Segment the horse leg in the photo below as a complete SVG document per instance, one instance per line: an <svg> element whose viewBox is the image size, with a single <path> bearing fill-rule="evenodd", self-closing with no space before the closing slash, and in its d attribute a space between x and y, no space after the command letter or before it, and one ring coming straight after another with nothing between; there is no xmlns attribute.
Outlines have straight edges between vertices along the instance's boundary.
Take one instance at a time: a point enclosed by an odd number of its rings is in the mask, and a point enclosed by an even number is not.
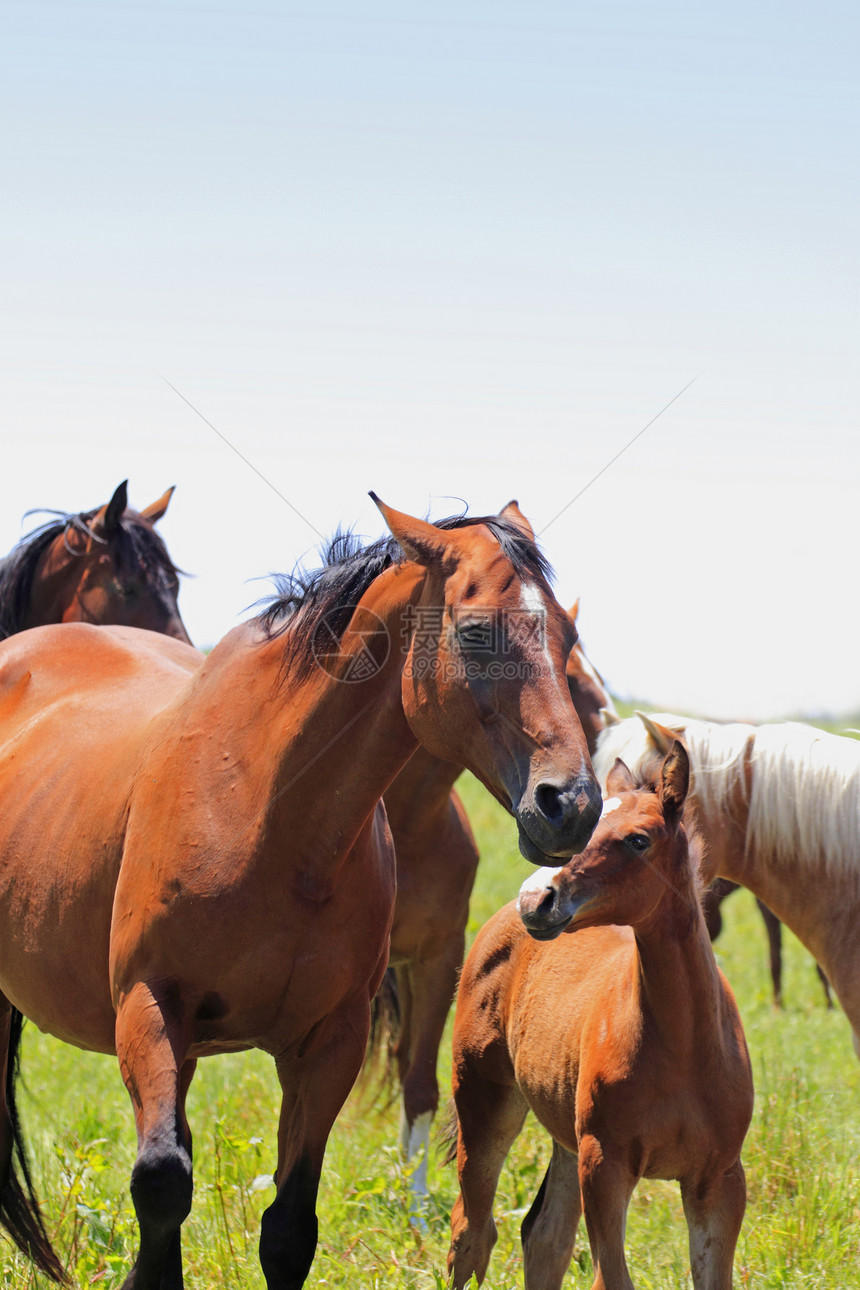
<svg viewBox="0 0 860 1290"><path fill-rule="evenodd" d="M138 1152L131 1178L131 1192L140 1230L140 1244L137 1259L123 1285L123 1290L180 1290L183 1285L180 1238L180 1227L191 1208L192 1186L191 1143L183 1105L196 1063L184 1060L183 1027L176 1008L147 985L139 981L123 999L118 1010L116 1029L117 1053L123 1078L133 1103L138 1135Z"/></svg>
<svg viewBox="0 0 860 1290"><path fill-rule="evenodd" d="M588 1136L580 1141L579 1172L583 1208L595 1271L592 1290L634 1290L627 1266L624 1248L627 1210L635 1181L626 1167L605 1150L595 1138Z"/></svg>
<svg viewBox="0 0 860 1290"><path fill-rule="evenodd" d="M485 1278L491 1252L497 1238L492 1208L499 1175L508 1152L524 1123L527 1107L516 1085L503 1086L481 1079L467 1069L460 1072L456 1098L458 1121L457 1162L460 1191L451 1213L451 1241L447 1264L454 1290L461 1290L475 1274L479 1283Z"/></svg>
<svg viewBox="0 0 860 1290"><path fill-rule="evenodd" d="M325 1150L331 1128L360 1071L364 1057L370 1021L369 999L332 1013L304 1053L297 1057L293 1051L275 1060L282 1091L282 1101L278 1132L277 1195L262 1217L259 1254L268 1290L301 1290L311 1268L317 1244L316 1200Z"/></svg>
<svg viewBox="0 0 860 1290"><path fill-rule="evenodd" d="M438 1054L464 951L464 937L458 934L437 956L413 964L411 972L412 992L410 1019L408 1067L402 1077L402 1105L401 1142L409 1163L423 1150L423 1157L410 1176L410 1189L416 1210L420 1208L427 1196L427 1170L431 1123L438 1107L439 1093L437 1074Z"/></svg>
<svg viewBox="0 0 860 1290"><path fill-rule="evenodd" d="M682 1198L688 1225L691 1267L694 1290L731 1290L734 1254L744 1214L746 1201L746 1184L742 1165L739 1159L733 1166L716 1180L704 1185L681 1184Z"/></svg>
<svg viewBox="0 0 860 1290"><path fill-rule="evenodd" d="M537 1195L521 1227L521 1234L524 1257L525 1290L560 1290L573 1254L576 1232L582 1209L577 1156L554 1141L551 1161Z"/></svg>
<svg viewBox="0 0 860 1290"><path fill-rule="evenodd" d="M816 969L824 990L827 1008L832 1010L834 1006L829 981L827 976L819 964L816 964Z"/></svg>
<svg viewBox="0 0 860 1290"><path fill-rule="evenodd" d="M766 905L757 899L756 903L761 913L766 929L768 937L770 961L770 968L773 986L774 1005L778 1008L782 1008L782 994L781 985L782 971L781 922Z"/></svg>
<svg viewBox="0 0 860 1290"><path fill-rule="evenodd" d="M16 1106L15 1089L20 1042L23 1018L0 993L0 1126L0 1220L19 1249L32 1260L42 1272L56 1282L65 1282L65 1273L51 1245L35 1195Z"/></svg>

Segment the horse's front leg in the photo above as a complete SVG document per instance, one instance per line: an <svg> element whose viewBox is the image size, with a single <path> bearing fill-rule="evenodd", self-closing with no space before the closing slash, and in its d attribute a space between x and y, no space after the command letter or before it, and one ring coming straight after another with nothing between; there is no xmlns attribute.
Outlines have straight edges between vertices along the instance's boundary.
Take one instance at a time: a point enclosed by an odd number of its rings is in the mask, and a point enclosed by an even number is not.
<svg viewBox="0 0 860 1290"><path fill-rule="evenodd" d="M260 1259L268 1290L300 1290L309 1274L317 1243L316 1199L325 1150L330 1130L360 1071L366 1050L370 1015L369 998L351 1002L329 1016L310 1046L301 1056L289 1054L275 1060L282 1091L282 1102L278 1134L277 1195L263 1215L260 1240Z"/></svg>
<svg viewBox="0 0 860 1290"><path fill-rule="evenodd" d="M117 1011L116 1037L118 1061L134 1107L138 1136L138 1152L131 1179L131 1192L140 1230L140 1245L137 1259L123 1286L123 1290L180 1290L183 1285L180 1238L180 1228L191 1207L192 1185L191 1138L185 1114L185 1099L196 1063L185 1059L183 1028L174 1003L164 1000L145 983L138 983L122 1000Z"/></svg>
<svg viewBox="0 0 860 1290"><path fill-rule="evenodd" d="M592 1135L584 1135L580 1141L579 1172L583 1208L595 1272L592 1290L635 1290L627 1266L624 1248L627 1211L635 1180L631 1175L622 1155L618 1158Z"/></svg>
<svg viewBox="0 0 860 1290"><path fill-rule="evenodd" d="M705 1184L681 1183L682 1198L688 1225L692 1277L695 1290L731 1290L733 1275L733 1259L746 1205L746 1187L744 1169L738 1159L733 1166L718 1178Z"/></svg>

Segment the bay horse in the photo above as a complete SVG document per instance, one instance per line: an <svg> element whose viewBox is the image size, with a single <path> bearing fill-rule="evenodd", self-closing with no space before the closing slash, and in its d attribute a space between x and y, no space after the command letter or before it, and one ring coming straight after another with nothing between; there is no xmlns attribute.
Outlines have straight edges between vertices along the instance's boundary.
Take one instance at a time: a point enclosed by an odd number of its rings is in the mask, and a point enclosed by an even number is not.
<svg viewBox="0 0 860 1290"><path fill-rule="evenodd" d="M600 812L600 796L563 674L572 639L569 621L550 591L548 563L516 526L497 517L461 518L439 527L388 508L372 494L392 535L363 549L341 534L317 574L288 578L267 611L234 629L206 658L185 643L154 632L74 623L37 628L0 643L0 1036L7 1074L0 1111L0 1216L16 1242L50 1278L63 1279L22 1163L24 1143L7 1096L18 1065L20 1015L77 1047L116 1055L133 1107L139 1142L130 1185L141 1241L124 1290L175 1290L182 1285L180 1229L192 1202L191 1134L184 1103L199 1057L257 1047L273 1055L282 1090L275 1198L262 1217L260 1259L269 1290L299 1290L308 1275L317 1242L316 1197L329 1130L363 1063L371 1000L386 966L395 887L395 859L380 797L419 743L437 756L468 766L516 819L521 853L536 865L566 859L585 845ZM520 665L516 682L496 674L481 651L491 624L510 615L503 643ZM416 640L414 613L433 609L438 629ZM515 630L523 611L542 622L540 633Z"/></svg>
<svg viewBox="0 0 860 1290"><path fill-rule="evenodd" d="M408 1163L416 1162L409 1176L410 1195L417 1216L427 1195L427 1170L431 1126L439 1103L438 1053L464 955L470 900L480 857L466 813L453 786L464 767L441 760L420 747L386 790L384 799L397 856L397 889L392 930L389 974L375 1002L369 1058L387 1046L401 1085L400 1146ZM602 712L615 710L604 682L587 658L577 636L578 600L568 614L576 636L566 664L567 685L591 754L603 725ZM513 501L499 515L517 524L532 541L532 529Z"/></svg>
<svg viewBox="0 0 860 1290"><path fill-rule="evenodd" d="M0 564L0 639L34 626L65 622L124 625L158 631L190 644L177 604L179 574L154 526L166 513L174 488L170 488L156 501L139 513L127 505L127 481L123 481L106 504L83 513L51 512L56 517L23 538Z"/></svg>
<svg viewBox="0 0 860 1290"><path fill-rule="evenodd" d="M617 755L623 757L638 775L647 776L659 762L669 741L682 738L690 754L693 777L690 805L708 842L705 864L708 879L718 876L748 888L798 938L815 959L842 1006L851 1025L854 1047L860 1057L860 953L855 924L860 912L860 743L848 737L834 735L802 723L720 724L660 713L629 718L609 727L599 740L594 764L598 774L605 774Z"/></svg>
<svg viewBox="0 0 860 1290"><path fill-rule="evenodd" d="M416 1202L426 1196L426 1172L430 1127L439 1103L437 1071L438 1052L464 954L470 899L480 857L467 817L453 786L464 768L437 759L419 748L387 790L384 798L397 854L397 893L391 939L390 972L394 974L397 1018L393 1023L394 1055L402 1092L401 1145L408 1162L421 1157L410 1177L410 1187ZM590 751L596 746L601 711L613 703L577 640L568 657L566 674L572 699Z"/></svg>
<svg viewBox="0 0 860 1290"><path fill-rule="evenodd" d="M521 1228L526 1290L560 1290L572 1256L579 1217L584 1213L594 1267L593 1290L633 1290L624 1251L626 1213L633 1190L642 1177L679 1180L689 1235L692 1281L696 1290L728 1290L747 1195L740 1153L754 1104L748 1053L734 998L715 961L698 900L698 876L681 820L690 767L684 747L677 742L656 773L653 787L641 788L619 760L609 774L602 817L584 852L562 867L541 869L522 885L518 902L504 907L481 930L465 964L458 993L453 1044L459 1194L452 1211L449 1271L458 1290L475 1274L483 1281L496 1234L491 1208L502 1164L530 1109L553 1139L551 1163Z"/></svg>

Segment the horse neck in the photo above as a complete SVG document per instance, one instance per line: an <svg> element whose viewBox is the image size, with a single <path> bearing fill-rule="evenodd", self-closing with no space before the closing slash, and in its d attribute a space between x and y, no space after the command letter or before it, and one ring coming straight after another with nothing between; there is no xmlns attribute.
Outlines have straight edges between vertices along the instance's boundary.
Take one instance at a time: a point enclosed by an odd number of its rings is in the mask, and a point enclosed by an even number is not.
<svg viewBox="0 0 860 1290"><path fill-rule="evenodd" d="M419 746L393 780L385 793L385 803L393 833L408 827L412 832L425 819L447 810L451 792L456 780L463 771L463 767L440 759Z"/></svg>
<svg viewBox="0 0 860 1290"><path fill-rule="evenodd" d="M695 881L688 862L677 865L657 907L647 920L633 928L637 953L634 968L637 1000L642 1011L657 1027L663 1046L680 1055L695 1056L708 1050L707 1037L713 1033L720 1010L721 987L719 973L699 903Z"/></svg>
<svg viewBox="0 0 860 1290"><path fill-rule="evenodd" d="M64 534L51 543L38 560L31 577L27 608L22 619L21 630L65 621L68 610L74 602L80 568L80 557L72 556L58 557L58 543L64 542Z"/></svg>
<svg viewBox="0 0 860 1290"><path fill-rule="evenodd" d="M200 720L215 725L234 760L241 761L246 780L254 784L251 808L280 864L286 840L299 868L311 878L337 869L367 825L382 794L417 746L402 710L401 681L404 656L394 643L400 641L408 601L417 597L416 579L402 576L396 597L367 593L361 602L383 620L393 644L386 661L373 677L359 683L344 683L315 666L309 677L295 681L284 672L285 636L264 639L256 622L239 629L218 646L202 669L199 691L194 700Z"/></svg>

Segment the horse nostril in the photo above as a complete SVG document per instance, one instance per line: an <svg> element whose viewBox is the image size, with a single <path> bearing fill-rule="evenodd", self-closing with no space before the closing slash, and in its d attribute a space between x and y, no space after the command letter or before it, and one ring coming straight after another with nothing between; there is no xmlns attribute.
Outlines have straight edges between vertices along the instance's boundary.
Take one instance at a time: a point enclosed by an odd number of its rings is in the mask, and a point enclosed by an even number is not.
<svg viewBox="0 0 860 1290"><path fill-rule="evenodd" d="M562 797L562 793L557 786L547 783L541 783L536 789L534 795L535 804L542 815L552 824L559 824L565 819L565 809Z"/></svg>
<svg viewBox="0 0 860 1290"><path fill-rule="evenodd" d="M534 914L541 917L548 917L552 912L554 907L556 894L554 888L548 888L539 903L534 910Z"/></svg>

